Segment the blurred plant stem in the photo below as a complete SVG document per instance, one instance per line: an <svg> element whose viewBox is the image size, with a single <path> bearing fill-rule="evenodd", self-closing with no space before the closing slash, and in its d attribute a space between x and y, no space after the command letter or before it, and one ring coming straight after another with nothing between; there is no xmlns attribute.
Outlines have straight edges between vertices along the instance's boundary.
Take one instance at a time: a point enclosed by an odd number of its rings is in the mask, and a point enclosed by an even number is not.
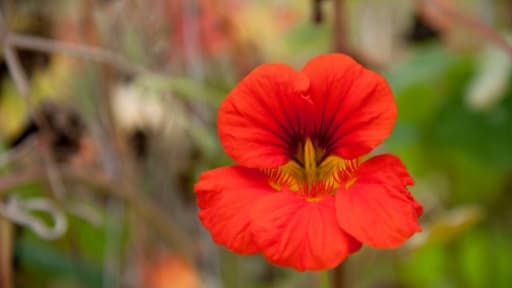
<svg viewBox="0 0 512 288"><path fill-rule="evenodd" d="M326 270L319 272L320 288L332 288L330 284L329 270Z"/></svg>
<svg viewBox="0 0 512 288"><path fill-rule="evenodd" d="M3 43L3 53L4 55L8 73L13 79L16 87L23 101L30 116L36 123L40 127L47 127L49 126L46 119L34 112L30 96L30 85L29 80L22 66L19 58L9 38L11 34L4 20L2 11L0 9L0 38ZM65 189L54 159L47 153L43 153L39 156L45 166L45 171L51 187L51 191L57 199L61 200L65 193Z"/></svg>
<svg viewBox="0 0 512 288"><path fill-rule="evenodd" d="M344 262L343 262L337 266L333 269L330 271L332 271L331 278L331 288L343 288L345 283L344 276Z"/></svg>
<svg viewBox="0 0 512 288"><path fill-rule="evenodd" d="M43 153L42 157L45 169L35 169L21 172L21 175L13 174L0 178L0 196L10 188L19 185L35 180L46 179L51 186L51 190L57 200L62 200L65 190L62 179L67 177L81 180L87 184L96 181L96 191L104 192L116 200L120 200L130 206L140 216L149 222L161 236L167 240L171 246L175 248L177 253L182 255L192 262L191 250L189 248L190 243L175 225L169 221L167 215L136 191L132 179L128 179L126 171L111 171L112 166L116 169L125 166L120 164L120 159L109 159L113 157L105 157L108 165L103 165L107 168L106 175L94 176L76 173L67 173L70 171L61 171L50 155ZM67 43L38 37L28 36L10 32L4 21L2 11L0 11L0 38L9 74L13 79L19 93L23 99L32 119L41 127L46 127L46 122L33 113L30 96L30 83L16 53L16 48L21 48L52 53L61 53L91 61L107 64L120 70L132 74L146 72L145 69L127 62L121 57L108 51L98 48ZM106 131L114 135L112 139L119 139L115 125L111 118L107 97L101 97L99 102L106 111L107 117ZM107 155L118 155L120 144L107 141L101 145L115 151L108 151ZM109 83L102 83L105 89L103 95L108 95ZM108 78L104 73L102 79ZM106 74L110 74L107 70Z"/></svg>
<svg viewBox="0 0 512 288"><path fill-rule="evenodd" d="M5 288L12 288L12 263L11 259L12 255L12 224L7 220L0 217L0 287Z"/></svg>
<svg viewBox="0 0 512 288"><path fill-rule="evenodd" d="M508 54L512 57L512 44L486 24L479 20L467 15L453 7L439 0L415 0L417 1L432 5L434 7L442 14L463 26L468 29L473 31L478 34L483 38L493 43L502 49Z"/></svg>
<svg viewBox="0 0 512 288"><path fill-rule="evenodd" d="M346 40L346 18L345 0L333 0L334 10L334 18L333 39L334 41L333 46L334 52L347 52L348 48L348 44Z"/></svg>
<svg viewBox="0 0 512 288"><path fill-rule="evenodd" d="M51 54L52 53L66 55L94 62L107 64L123 72L131 74L143 74L149 72L145 68L127 61L122 57L110 51L99 47L95 47L53 40L35 36L21 34L9 31L6 26L0 10L0 39L4 49L4 54L13 54L15 49L33 50ZM20 74L13 74L14 79L19 88L20 80L15 78ZM22 94L29 93L26 89ZM6 56L7 60L10 58Z"/></svg>
<svg viewBox="0 0 512 288"><path fill-rule="evenodd" d="M143 68L126 61L124 58L109 51L98 47L94 47L59 41L51 39L47 39L35 36L26 35L15 33L11 33L8 40L12 46L24 49L66 55L95 62L108 64L122 71L134 74L148 72Z"/></svg>
<svg viewBox="0 0 512 288"><path fill-rule="evenodd" d="M248 281L244 281L244 275L241 275L243 269L240 269L239 256L234 254L231 252L219 247L220 261L220 270L223 287L228 288L234 288L243 287L243 283Z"/></svg>
<svg viewBox="0 0 512 288"><path fill-rule="evenodd" d="M79 182L94 188L90 190L111 196L125 202L138 215L147 221L150 225L168 244L176 249L176 253L180 254L192 263L192 254L190 246L191 241L188 241L184 234L180 233L175 224L169 221L167 216L148 199L139 193L135 193L130 189L119 188L106 177L102 174L73 169L66 169L61 176L66 180ZM17 186L39 181L46 179L43 169L32 169L6 175L0 177L0 197L8 193L10 189Z"/></svg>

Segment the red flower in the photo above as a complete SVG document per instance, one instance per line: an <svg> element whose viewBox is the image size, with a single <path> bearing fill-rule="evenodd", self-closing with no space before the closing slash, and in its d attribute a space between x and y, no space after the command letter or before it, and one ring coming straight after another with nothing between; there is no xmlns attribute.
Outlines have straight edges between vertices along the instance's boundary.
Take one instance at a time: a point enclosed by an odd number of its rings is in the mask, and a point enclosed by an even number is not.
<svg viewBox="0 0 512 288"><path fill-rule="evenodd" d="M250 254L261 252L272 263L301 270L320 270L334 267L360 248L362 243L381 248L393 248L400 245L413 234L421 230L417 220L422 212L422 206L414 200L406 187L415 183L398 157L388 154L376 156L363 162L362 158L383 141L391 132L397 113L392 92L382 77L366 69L347 56L339 54L328 54L312 59L300 72L284 64L266 64L255 69L232 90L220 107L218 118L218 130L225 152L239 164L203 172L195 188L202 223L210 232L214 241L237 253Z"/></svg>

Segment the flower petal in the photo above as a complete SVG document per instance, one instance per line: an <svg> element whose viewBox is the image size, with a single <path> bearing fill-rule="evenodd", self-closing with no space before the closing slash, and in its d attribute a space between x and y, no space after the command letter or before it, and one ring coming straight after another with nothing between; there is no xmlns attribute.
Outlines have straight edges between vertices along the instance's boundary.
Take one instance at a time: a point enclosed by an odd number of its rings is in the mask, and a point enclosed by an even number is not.
<svg viewBox="0 0 512 288"><path fill-rule="evenodd" d="M310 81L310 94L315 107L315 115L313 133L331 154L335 154L345 159L351 159L365 155L389 136L396 119L397 109L391 90L383 77L365 68L346 55L340 54L325 54L317 57L309 61L302 70L308 77Z"/></svg>
<svg viewBox="0 0 512 288"><path fill-rule="evenodd" d="M274 193L274 191L269 185L265 175L257 170L238 166L230 166L207 171L203 173L194 188L197 195L197 203L200 209L199 218L207 230L209 230L214 241L234 252L242 254L253 254L259 252L258 248L255 244L250 230L249 215L252 205L256 200L268 194Z"/></svg>
<svg viewBox="0 0 512 288"><path fill-rule="evenodd" d="M266 196L256 203L252 211L252 227L257 244L261 247L263 253L270 263L294 268L300 271L328 269L334 267L343 261L345 257L359 249L362 245L341 229L337 223L334 206L334 197L330 196L325 198L318 202L308 202L303 198L294 193L287 191L277 193Z"/></svg>
<svg viewBox="0 0 512 288"><path fill-rule="evenodd" d="M410 194L406 187L415 183L398 157L387 154L374 157L363 163L356 172L356 181L349 188L341 187L336 194L336 209L337 219L340 226L357 239L362 242L371 246L381 248L394 248L399 246L416 232L422 231L417 220L422 213L422 207Z"/></svg>
<svg viewBox="0 0 512 288"><path fill-rule="evenodd" d="M266 64L258 67L242 80L229 94L220 106L218 118L218 130L221 142L227 154L240 165L253 168L272 168L282 165L290 159L297 142L305 132L306 119L311 104L307 97L306 93L309 87L309 81L303 74L284 64Z"/></svg>

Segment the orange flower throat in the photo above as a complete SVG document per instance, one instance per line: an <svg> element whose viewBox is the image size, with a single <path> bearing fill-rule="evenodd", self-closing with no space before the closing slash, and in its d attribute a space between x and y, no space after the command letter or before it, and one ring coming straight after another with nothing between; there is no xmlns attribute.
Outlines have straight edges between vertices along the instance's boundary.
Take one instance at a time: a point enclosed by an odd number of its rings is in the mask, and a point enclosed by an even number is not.
<svg viewBox="0 0 512 288"><path fill-rule="evenodd" d="M347 160L331 155L327 155L325 150L315 145L311 139L307 138L304 144L299 145L295 157L282 166L275 168L265 169L265 173L270 177L270 183L276 190L280 190L284 188L299 193L305 197L308 201L315 202L328 195L332 195L342 185L350 186L355 180L354 172L360 164L358 158Z"/></svg>

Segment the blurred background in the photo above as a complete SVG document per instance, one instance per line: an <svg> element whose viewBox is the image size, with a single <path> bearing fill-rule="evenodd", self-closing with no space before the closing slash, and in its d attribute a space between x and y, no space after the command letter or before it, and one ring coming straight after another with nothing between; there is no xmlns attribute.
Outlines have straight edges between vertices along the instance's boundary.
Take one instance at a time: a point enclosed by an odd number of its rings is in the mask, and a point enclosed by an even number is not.
<svg viewBox="0 0 512 288"><path fill-rule="evenodd" d="M331 287L512 287L512 0L280 0L276 1L224 0L1 0L0 9L0 287L145 287L149 288L238 287L321 287L326 279L317 273L302 273L271 266L260 256L237 256L213 244L208 233L200 226L192 187L201 171L233 162L223 152L216 133L217 106L234 85L255 66L269 62L285 62L299 69L306 61L320 53L336 51L349 54L364 65L384 75L390 83L399 107L399 117L392 135L375 153L390 152L400 156L417 181L411 191L426 208L421 220L424 230L397 250L378 250L365 247L332 273Z"/></svg>

